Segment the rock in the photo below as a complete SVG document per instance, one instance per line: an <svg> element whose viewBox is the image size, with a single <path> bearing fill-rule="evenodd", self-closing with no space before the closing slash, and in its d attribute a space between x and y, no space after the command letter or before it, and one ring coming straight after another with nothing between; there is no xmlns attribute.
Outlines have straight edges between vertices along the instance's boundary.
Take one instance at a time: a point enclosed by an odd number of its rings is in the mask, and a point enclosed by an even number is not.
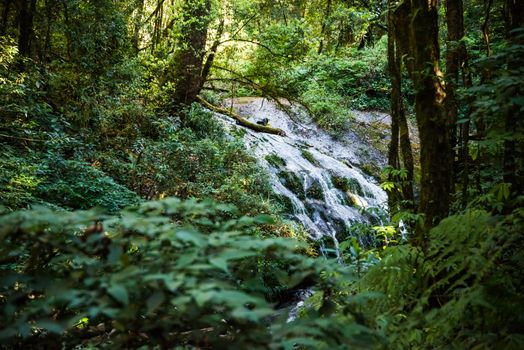
<svg viewBox="0 0 524 350"><path fill-rule="evenodd" d="M262 118L264 119L257 120L256 123L260 125L267 126L269 123L269 119L267 118Z"/></svg>

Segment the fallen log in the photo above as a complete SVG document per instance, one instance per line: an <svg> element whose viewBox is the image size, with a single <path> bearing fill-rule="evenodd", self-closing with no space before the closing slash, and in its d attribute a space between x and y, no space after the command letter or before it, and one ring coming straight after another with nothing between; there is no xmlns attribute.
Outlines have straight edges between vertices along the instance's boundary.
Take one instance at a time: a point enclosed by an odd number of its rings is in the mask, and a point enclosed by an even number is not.
<svg viewBox="0 0 524 350"><path fill-rule="evenodd" d="M286 136L285 132L279 128L275 128L265 125L256 124L251 122L240 115L230 110L213 105L204 99L200 96L197 96L197 101L198 101L207 108L217 113L224 114L236 120L238 124L258 132L262 132L282 136Z"/></svg>

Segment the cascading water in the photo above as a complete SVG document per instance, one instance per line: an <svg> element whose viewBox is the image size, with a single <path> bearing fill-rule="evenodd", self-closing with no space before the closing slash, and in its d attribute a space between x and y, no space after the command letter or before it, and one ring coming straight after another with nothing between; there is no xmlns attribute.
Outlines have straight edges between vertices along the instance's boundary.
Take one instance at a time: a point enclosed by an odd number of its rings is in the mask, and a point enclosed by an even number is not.
<svg viewBox="0 0 524 350"><path fill-rule="evenodd" d="M285 137L251 131L247 129L244 137L246 143L269 171L274 191L289 203L292 218L301 223L312 238L318 240L324 237L331 237L337 258L341 259L338 249L337 233L351 226L353 223L367 221L369 216L364 215L367 208L384 206L387 196L371 176L365 174L359 167L365 162L376 162L383 166L384 158L371 148L367 148L362 153L363 142L357 135L351 132L336 140L312 123L307 121L307 116L303 115L300 122L295 121L286 113L278 109L273 102L260 98L245 98L230 101L233 107L242 115L258 120L266 118L271 126L282 129L287 133ZM223 118L232 128L235 124L228 118Z"/></svg>

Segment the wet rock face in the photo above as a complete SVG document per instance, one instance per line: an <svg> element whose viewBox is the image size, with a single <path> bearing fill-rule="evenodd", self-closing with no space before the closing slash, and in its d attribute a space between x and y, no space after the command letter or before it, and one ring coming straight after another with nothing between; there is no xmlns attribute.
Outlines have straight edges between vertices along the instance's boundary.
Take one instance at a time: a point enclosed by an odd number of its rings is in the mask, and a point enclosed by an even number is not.
<svg viewBox="0 0 524 350"><path fill-rule="evenodd" d="M369 221L369 216L366 212L367 208L385 205L387 197L374 178L363 171L360 167L371 162L382 168L386 160L377 152L368 152L363 157L358 151L363 147L370 148L354 135L348 134L346 138L334 139L316 126L307 122L308 118L304 115L299 122L278 109L273 102L259 98L251 98L233 102L238 112L255 120L267 118L269 125L280 128L286 132L287 137L257 133L246 129L244 140L248 146L269 171L274 191L287 203L285 206L292 209L291 216L303 225L314 239L332 239L334 248L338 249L337 235L356 222ZM232 128L239 127L224 119Z"/></svg>

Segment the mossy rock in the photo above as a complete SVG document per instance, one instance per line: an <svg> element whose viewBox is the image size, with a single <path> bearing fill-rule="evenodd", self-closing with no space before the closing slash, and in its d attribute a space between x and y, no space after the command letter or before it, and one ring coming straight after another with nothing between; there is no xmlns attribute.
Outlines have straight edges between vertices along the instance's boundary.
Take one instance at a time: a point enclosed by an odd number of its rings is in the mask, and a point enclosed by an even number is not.
<svg viewBox="0 0 524 350"><path fill-rule="evenodd" d="M300 198L302 199L304 198L304 194L303 185L301 179L295 174L291 172L285 171L280 171L277 175L282 181L284 186Z"/></svg>
<svg viewBox="0 0 524 350"><path fill-rule="evenodd" d="M284 159L273 153L272 153L265 156L265 160L271 165L277 168L285 167L286 166L286 162Z"/></svg>
<svg viewBox="0 0 524 350"><path fill-rule="evenodd" d="M331 180L334 186L338 189L344 192L349 192L357 194L361 196L364 196L364 192L360 183L355 179L343 177L336 175L332 175Z"/></svg>
<svg viewBox="0 0 524 350"><path fill-rule="evenodd" d="M275 199L279 208L280 208L283 213L293 213L294 211L294 207L292 202L289 198L285 196L280 194L275 194Z"/></svg>
<svg viewBox="0 0 524 350"><path fill-rule="evenodd" d="M313 155L312 153L305 149L302 149L301 152L302 156L312 164L316 166L318 166L320 165L318 161Z"/></svg>
<svg viewBox="0 0 524 350"><path fill-rule="evenodd" d="M345 193L347 194L348 202L351 204L348 206L357 207L361 207L361 204L358 198L358 197L354 196L356 195L350 192Z"/></svg>
<svg viewBox="0 0 524 350"><path fill-rule="evenodd" d="M322 200L324 199L324 196L322 188L319 182L314 182L307 188L306 193L306 197L309 198L313 199Z"/></svg>
<svg viewBox="0 0 524 350"><path fill-rule="evenodd" d="M374 194L369 191L365 191L364 193L365 197L374 199L375 198L376 198Z"/></svg>
<svg viewBox="0 0 524 350"><path fill-rule="evenodd" d="M371 163L365 163L360 167L363 172L371 176L377 180L380 180L381 169L375 164Z"/></svg>
<svg viewBox="0 0 524 350"><path fill-rule="evenodd" d="M352 207L356 207L354 199L346 192L344 192L341 200L341 204L345 206Z"/></svg>
<svg viewBox="0 0 524 350"><path fill-rule="evenodd" d="M306 211L308 216L312 217L315 212L318 209L314 207L310 201L307 201L304 203Z"/></svg>

